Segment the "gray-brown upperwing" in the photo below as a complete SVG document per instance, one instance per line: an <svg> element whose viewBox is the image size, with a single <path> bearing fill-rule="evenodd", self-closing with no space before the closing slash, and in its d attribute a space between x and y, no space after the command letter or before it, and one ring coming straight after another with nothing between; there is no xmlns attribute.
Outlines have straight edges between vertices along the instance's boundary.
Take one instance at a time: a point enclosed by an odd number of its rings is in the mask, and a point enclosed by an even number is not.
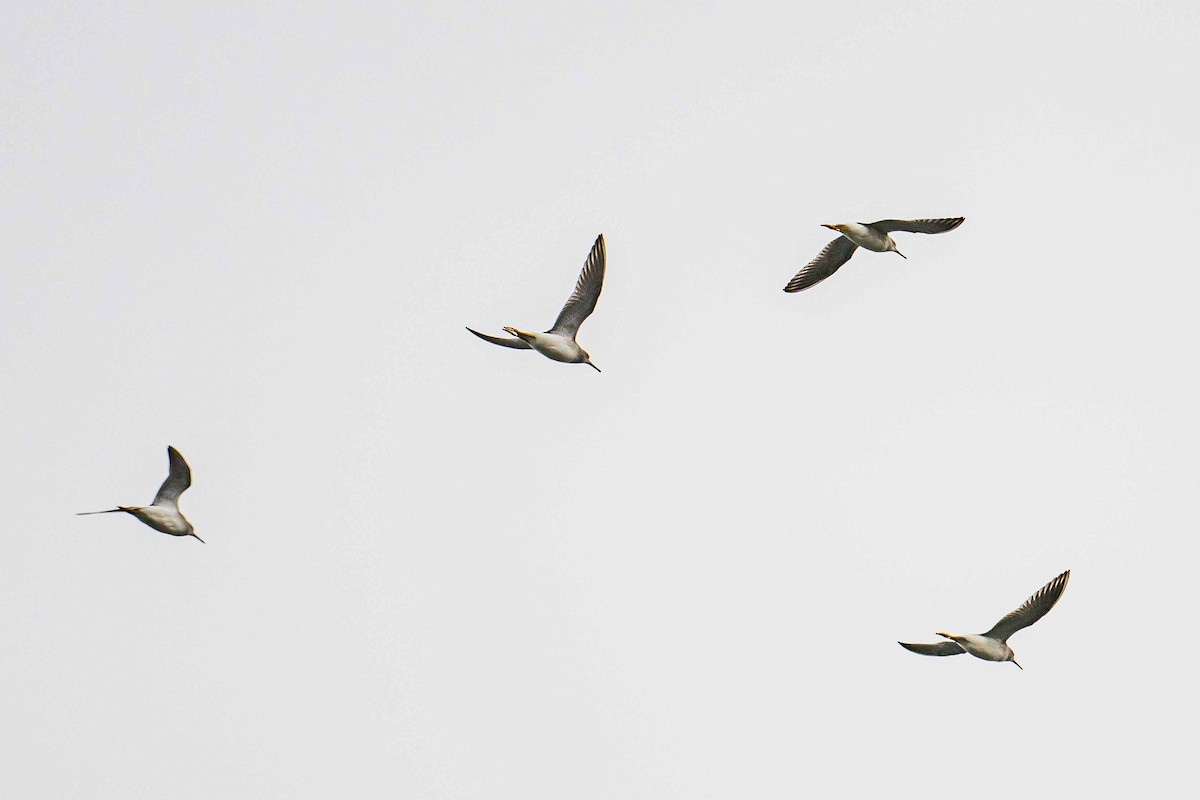
<svg viewBox="0 0 1200 800"><path fill-rule="evenodd" d="M952 218L925 219L911 220L882 220L869 224L869 226L885 233L896 231L930 234L944 233L954 229L963 223L964 217Z"/></svg>
<svg viewBox="0 0 1200 800"><path fill-rule="evenodd" d="M574 290L558 316L553 326L547 333L553 333L574 338L582 324L594 310L601 292L606 268L606 254L604 237L602 233L597 238L581 271Z"/></svg>
<svg viewBox="0 0 1200 800"><path fill-rule="evenodd" d="M831 276L836 270L850 259L858 246L844 236L840 236L828 244L819 254L796 274L784 288L785 292L794 293L811 287Z"/></svg>
<svg viewBox="0 0 1200 800"><path fill-rule="evenodd" d="M1058 602L1069 580L1070 571L1067 570L1040 589L1023 603L1019 608L1005 616L983 635L1001 641L1005 641L1016 632L1031 625L1042 617Z"/></svg>
<svg viewBox="0 0 1200 800"><path fill-rule="evenodd" d="M182 456L173 446L168 446L169 464L169 475L158 491L151 505L158 506L169 505L177 508L179 496L191 485L191 477L190 468Z"/></svg>

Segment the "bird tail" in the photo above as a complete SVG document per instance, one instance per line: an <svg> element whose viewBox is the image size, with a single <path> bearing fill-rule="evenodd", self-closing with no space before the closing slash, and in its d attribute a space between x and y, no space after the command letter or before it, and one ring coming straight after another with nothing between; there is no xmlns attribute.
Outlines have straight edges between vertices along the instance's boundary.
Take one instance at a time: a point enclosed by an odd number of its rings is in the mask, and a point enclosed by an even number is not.
<svg viewBox="0 0 1200 800"><path fill-rule="evenodd" d="M76 516L77 515L91 515L98 514L115 513L124 511L126 509L120 508L115 508L113 509L105 510L101 511L85 512L77 512Z"/></svg>

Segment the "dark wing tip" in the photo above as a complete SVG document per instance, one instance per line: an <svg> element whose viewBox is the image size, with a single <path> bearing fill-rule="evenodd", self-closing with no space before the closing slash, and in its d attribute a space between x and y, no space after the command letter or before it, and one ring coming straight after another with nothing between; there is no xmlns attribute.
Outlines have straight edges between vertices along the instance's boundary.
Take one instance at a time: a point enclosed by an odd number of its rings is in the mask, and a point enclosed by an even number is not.
<svg viewBox="0 0 1200 800"><path fill-rule="evenodd" d="M1055 578L1052 583L1057 589L1060 595L1065 589L1070 577L1070 570L1068 569Z"/></svg>
<svg viewBox="0 0 1200 800"><path fill-rule="evenodd" d="M190 470L185 459L179 451L173 446L169 445L167 449L169 458L169 462L172 466L177 463L182 470Z"/></svg>
<svg viewBox="0 0 1200 800"><path fill-rule="evenodd" d="M953 218L947 218L933 219L928 221L932 230L929 232L936 233L941 233L948 232L957 228L965 221L965 217L957 217Z"/></svg>

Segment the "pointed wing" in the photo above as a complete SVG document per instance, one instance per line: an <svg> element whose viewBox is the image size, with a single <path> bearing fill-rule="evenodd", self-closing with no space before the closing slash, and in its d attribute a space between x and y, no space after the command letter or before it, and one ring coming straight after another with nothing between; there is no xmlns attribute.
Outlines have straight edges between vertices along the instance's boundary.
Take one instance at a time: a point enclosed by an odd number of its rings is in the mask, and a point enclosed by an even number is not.
<svg viewBox="0 0 1200 800"><path fill-rule="evenodd" d="M161 486L152 503L155 506L169 505L177 506L179 496L191 485L191 475L189 466L179 452L174 447L168 446L169 463L170 467L168 476Z"/></svg>
<svg viewBox="0 0 1200 800"><path fill-rule="evenodd" d="M596 240L582 269L573 292L549 332L571 337L575 337L580 326L594 310L601 292L606 266L606 254L604 238L602 233Z"/></svg>
<svg viewBox="0 0 1200 800"><path fill-rule="evenodd" d="M531 349L531 346L522 339L514 337L496 337L481 333L467 327L466 329L477 337L494 344L515 349Z"/></svg>
<svg viewBox="0 0 1200 800"><path fill-rule="evenodd" d="M824 280L830 276L852 256L858 246L842 235L828 244L819 254L793 277L784 288L785 292L794 293L810 287Z"/></svg>
<svg viewBox="0 0 1200 800"><path fill-rule="evenodd" d="M954 229L963 223L966 218L958 217L955 218L921 219L915 220L883 220L872 223L868 226L886 233L897 231L930 234L944 233Z"/></svg>
<svg viewBox="0 0 1200 800"><path fill-rule="evenodd" d="M1026 600L1019 608L1005 616L983 635L992 638L1005 641L1016 632L1033 624L1046 614L1058 601L1068 582L1070 571L1068 570L1055 578Z"/></svg>
<svg viewBox="0 0 1200 800"><path fill-rule="evenodd" d="M957 643L952 640L935 643L911 643L897 642L903 647L913 652L924 655L935 656L949 656L961 654L965 652Z"/></svg>

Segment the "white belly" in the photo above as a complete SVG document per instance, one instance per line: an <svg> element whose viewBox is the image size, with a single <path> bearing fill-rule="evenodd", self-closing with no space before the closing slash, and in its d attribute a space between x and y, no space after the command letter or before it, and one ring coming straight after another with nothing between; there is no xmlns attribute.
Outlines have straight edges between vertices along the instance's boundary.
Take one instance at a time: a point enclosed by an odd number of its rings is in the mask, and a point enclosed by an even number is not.
<svg viewBox="0 0 1200 800"><path fill-rule="evenodd" d="M548 358L561 362L574 363L582 360L582 352L578 345L571 339L555 334L540 334L530 343L535 350Z"/></svg>
<svg viewBox="0 0 1200 800"><path fill-rule="evenodd" d="M877 252L885 252L891 249L890 237L886 234L882 234L866 226L855 223L844 225L843 235L862 248Z"/></svg>
<svg viewBox="0 0 1200 800"><path fill-rule="evenodd" d="M967 635L954 638L968 653L982 659L992 661L1007 661L1011 653L1010 648L1004 643L994 639L978 635Z"/></svg>
<svg viewBox="0 0 1200 800"><path fill-rule="evenodd" d="M148 506L134 509L130 509L130 513L149 526L161 532L177 536L184 536L189 534L190 526L181 514L174 510L155 506Z"/></svg>

